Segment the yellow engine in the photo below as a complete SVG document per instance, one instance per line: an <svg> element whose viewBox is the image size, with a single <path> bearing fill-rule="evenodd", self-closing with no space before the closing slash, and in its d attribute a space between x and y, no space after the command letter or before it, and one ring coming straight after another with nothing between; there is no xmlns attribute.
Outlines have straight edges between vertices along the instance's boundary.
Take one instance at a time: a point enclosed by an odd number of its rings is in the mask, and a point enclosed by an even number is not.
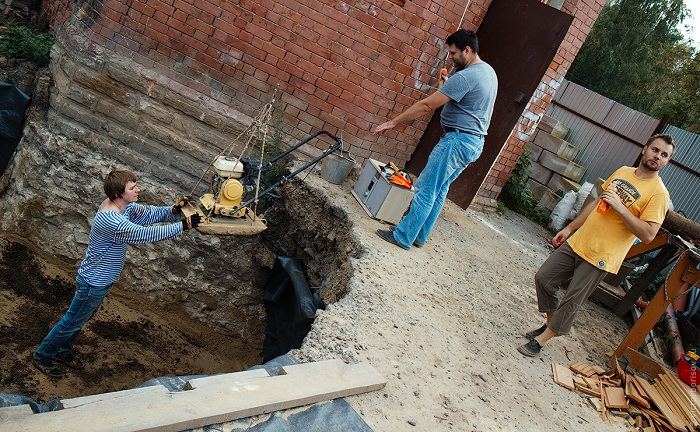
<svg viewBox="0 0 700 432"><path fill-rule="evenodd" d="M240 161L228 159L224 156L219 156L214 161L213 166L216 170L216 174L212 180L212 187L213 193L203 195L200 199L201 204L208 213L212 211L216 215L239 218L246 216L247 207L242 208L234 212L235 209L241 205L244 192L244 187L237 179L241 177L244 173L244 166Z"/></svg>

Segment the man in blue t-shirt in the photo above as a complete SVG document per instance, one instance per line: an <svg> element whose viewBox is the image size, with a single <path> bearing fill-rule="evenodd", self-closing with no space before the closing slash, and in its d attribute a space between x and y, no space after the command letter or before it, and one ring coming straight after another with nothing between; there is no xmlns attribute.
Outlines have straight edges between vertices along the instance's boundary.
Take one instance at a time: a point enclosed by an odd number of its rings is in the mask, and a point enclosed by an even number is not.
<svg viewBox="0 0 700 432"><path fill-rule="evenodd" d="M480 156L492 114L497 91L497 77L492 67L479 58L478 51L478 41L475 33L461 28L446 39L449 55L457 70L435 93L417 102L393 119L377 126L374 133L392 129L397 125L411 121L442 107L441 124L445 133L432 151L426 165L416 182L414 198L408 212L397 226L391 230L377 230L377 234L383 239L407 250L413 245L420 247L426 242L444 204L450 185L468 165Z"/></svg>
<svg viewBox="0 0 700 432"><path fill-rule="evenodd" d="M99 307L114 283L119 279L126 257L126 244L149 243L179 237L183 231L199 226L200 218L197 214L181 220L181 209L177 206L148 206L137 204L140 190L136 183L137 177L133 172L122 170L110 171L104 181L104 190L107 197L101 204L96 214L90 231L88 248L78 271L74 297L66 313L42 341L32 356L32 362L40 371L53 378L63 377L63 372L54 362L76 369L84 367L83 362L72 352L73 344L81 329ZM151 225L160 222L175 222L163 225Z"/></svg>

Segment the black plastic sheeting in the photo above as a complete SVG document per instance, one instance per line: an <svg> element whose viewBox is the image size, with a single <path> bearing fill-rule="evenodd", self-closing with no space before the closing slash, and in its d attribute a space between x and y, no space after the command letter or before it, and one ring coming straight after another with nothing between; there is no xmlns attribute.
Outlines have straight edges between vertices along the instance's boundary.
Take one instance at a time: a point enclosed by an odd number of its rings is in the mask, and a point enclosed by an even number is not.
<svg viewBox="0 0 700 432"><path fill-rule="evenodd" d="M254 418L247 418L225 423L225 427L221 424L207 426L202 429L206 432L219 432L223 430L234 432L296 432L300 431L311 432L372 432L372 430L344 399L336 399L331 401L288 410L279 411ZM25 404L29 404L35 413L55 411L59 398L42 405L24 396L0 393L0 408L5 407ZM186 382L192 379L203 377L200 375L175 377L160 377L148 381L138 387L145 387L155 385L163 385L171 391L182 391ZM263 368L271 375L277 375L280 367L300 363L288 354L261 365L250 368L257 369Z"/></svg>
<svg viewBox="0 0 700 432"><path fill-rule="evenodd" d="M22 135L22 125L26 106L30 98L15 86L4 82L0 82L0 175L3 174L19 142Z"/></svg>
<svg viewBox="0 0 700 432"><path fill-rule="evenodd" d="M311 292L304 274L303 262L299 259L290 257L278 256L265 286L266 295L263 299L265 304L267 315L267 324L262 354L264 362L287 353L292 349L300 348L303 341L310 329L317 309L325 309L324 303L316 294Z"/></svg>

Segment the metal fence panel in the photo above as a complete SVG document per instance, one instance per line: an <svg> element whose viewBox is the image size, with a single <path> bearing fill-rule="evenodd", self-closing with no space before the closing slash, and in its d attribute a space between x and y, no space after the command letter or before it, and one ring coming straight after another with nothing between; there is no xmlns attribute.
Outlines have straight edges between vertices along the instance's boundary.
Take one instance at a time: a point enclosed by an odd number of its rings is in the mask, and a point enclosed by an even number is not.
<svg viewBox="0 0 700 432"><path fill-rule="evenodd" d="M676 166L669 164L661 170L661 176L669 192L675 211L682 212L686 217L700 223L700 199L698 199L698 191L700 188L700 178Z"/></svg>
<svg viewBox="0 0 700 432"><path fill-rule="evenodd" d="M665 125L662 129L662 133L667 133L672 135L676 144L676 151L673 156L673 160L686 166L696 171L700 172L700 135L679 128L671 125Z"/></svg>
<svg viewBox="0 0 700 432"><path fill-rule="evenodd" d="M593 183L599 178L606 178L620 166L632 166L640 153L641 147L658 127L660 121L571 82L564 80L554 98L554 102L546 109L546 114L562 122L571 128L565 139L580 150L573 162L587 168L580 183L587 181ZM677 149L673 157L674 161L688 168L684 169L673 164L667 165L661 172L661 176L668 189L676 211L681 211L690 219L700 223L700 174L700 135L667 124L661 132L672 134L677 144Z"/></svg>

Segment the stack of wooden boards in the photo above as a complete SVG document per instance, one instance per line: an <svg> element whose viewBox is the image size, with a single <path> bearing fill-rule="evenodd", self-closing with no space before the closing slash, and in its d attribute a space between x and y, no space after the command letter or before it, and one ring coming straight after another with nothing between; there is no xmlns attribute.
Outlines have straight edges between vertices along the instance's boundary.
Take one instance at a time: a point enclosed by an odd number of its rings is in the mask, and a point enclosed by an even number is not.
<svg viewBox="0 0 700 432"><path fill-rule="evenodd" d="M385 386L386 380L368 363L345 364L341 359L284 366L277 375L271 376L263 369L257 369L235 373L210 376L191 380L185 386L185 391L170 391L162 385L149 386L117 392L60 400L60 410L34 414L28 404L0 409L0 428L3 432L18 431L93 431L181 431L333 399L380 389Z"/></svg>
<svg viewBox="0 0 700 432"><path fill-rule="evenodd" d="M644 432L657 431L689 431L700 430L700 399L695 390L681 381L673 371L664 368L656 378L646 379L639 374L625 373L619 366L608 371L598 366L592 366L581 363L573 363L568 369L553 362L552 367L555 382L571 390L577 390L598 410L605 421L610 421L610 414L626 418L629 423Z"/></svg>

